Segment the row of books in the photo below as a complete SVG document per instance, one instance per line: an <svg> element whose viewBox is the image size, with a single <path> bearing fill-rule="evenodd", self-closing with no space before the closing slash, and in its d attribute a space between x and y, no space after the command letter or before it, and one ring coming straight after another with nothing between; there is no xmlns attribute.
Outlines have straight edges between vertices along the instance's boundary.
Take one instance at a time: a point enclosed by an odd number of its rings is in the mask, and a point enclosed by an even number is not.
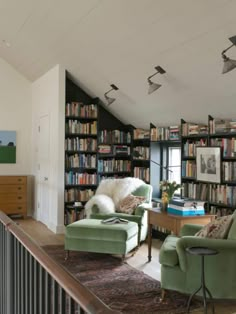
<svg viewBox="0 0 236 314"><path fill-rule="evenodd" d="M92 134L96 135L97 133L97 121L95 121L87 123L83 123L77 120L71 120L71 119L66 122L65 129L66 133L75 134Z"/></svg>
<svg viewBox="0 0 236 314"><path fill-rule="evenodd" d="M96 174L82 173L76 173L72 171L70 171L65 173L65 184L68 185L96 185L97 183L97 176Z"/></svg>
<svg viewBox="0 0 236 314"><path fill-rule="evenodd" d="M189 140L189 139L184 143L183 150L183 155L186 157L191 157L196 156L196 147L200 147L207 146L207 139L193 140Z"/></svg>
<svg viewBox="0 0 236 314"><path fill-rule="evenodd" d="M65 164L66 168L74 167L74 168L78 167L89 168L96 168L96 162L97 160L96 155L86 154L77 154L77 153L71 156L66 155L65 160Z"/></svg>
<svg viewBox="0 0 236 314"><path fill-rule="evenodd" d="M210 184L209 187L209 201L223 204L230 206L236 206L236 186L231 186L216 184Z"/></svg>
<svg viewBox="0 0 236 314"><path fill-rule="evenodd" d="M104 160L98 160L98 169L97 167L98 172L130 172L131 170L131 161L127 160L117 160L113 158L114 159Z"/></svg>
<svg viewBox="0 0 236 314"><path fill-rule="evenodd" d="M236 183L236 162L223 162L222 165L222 179L225 181L235 181Z"/></svg>
<svg viewBox="0 0 236 314"><path fill-rule="evenodd" d="M96 152L97 148L97 140L92 138L82 138L76 137L74 138L66 138L65 141L65 150L80 151L92 151Z"/></svg>
<svg viewBox="0 0 236 314"><path fill-rule="evenodd" d="M208 184L206 183L200 183L188 182L184 182L183 185L182 192L182 196L187 198L196 199L204 201L207 200L208 190Z"/></svg>
<svg viewBox="0 0 236 314"><path fill-rule="evenodd" d="M196 176L196 162L192 160L186 160L188 161L183 161L182 164L182 177L191 177L195 178Z"/></svg>
<svg viewBox="0 0 236 314"><path fill-rule="evenodd" d="M99 131L98 136L99 143L105 143L109 144L114 143L112 144L119 143L125 143L130 144L131 142L131 133L118 130L101 130L103 131Z"/></svg>
<svg viewBox="0 0 236 314"><path fill-rule="evenodd" d="M186 122L184 123L182 123L182 136L196 135L201 134L208 134L208 126L203 124L188 123Z"/></svg>
<svg viewBox="0 0 236 314"><path fill-rule="evenodd" d="M223 157L236 157L236 139L234 138L215 138L211 139L211 146L217 146L222 147L222 151Z"/></svg>
<svg viewBox="0 0 236 314"><path fill-rule="evenodd" d="M73 117L92 118L97 118L97 105L93 104L85 105L83 103L79 102L70 102L72 103L67 103L65 107L65 113L66 117L75 116Z"/></svg>
<svg viewBox="0 0 236 314"><path fill-rule="evenodd" d="M210 134L223 133L236 133L236 120L234 119L227 119L215 118L209 121L210 133Z"/></svg>
<svg viewBox="0 0 236 314"><path fill-rule="evenodd" d="M84 219L85 215L84 217L84 210L80 210L80 211L74 209L70 210L67 209L65 212L64 220L64 224L67 225L79 220Z"/></svg>
<svg viewBox="0 0 236 314"><path fill-rule="evenodd" d="M179 140L180 138L180 127L178 126L170 126L168 127L151 127L150 132L150 137L151 141L155 141L170 140Z"/></svg>
<svg viewBox="0 0 236 314"><path fill-rule="evenodd" d="M65 189L64 195L65 201L66 202L76 202L80 201L81 202L85 202L89 200L95 193L95 191L91 189L77 190L79 189L70 188L72 189Z"/></svg>
<svg viewBox="0 0 236 314"><path fill-rule="evenodd" d="M135 129L133 131L133 139L150 139L150 131L145 129L139 128Z"/></svg>
<svg viewBox="0 0 236 314"><path fill-rule="evenodd" d="M147 160L151 159L150 158L150 151L149 147L141 146L136 146L134 149L138 156L139 154L139 157L135 157L134 155L134 159Z"/></svg>
<svg viewBox="0 0 236 314"><path fill-rule="evenodd" d="M130 155L130 146L124 145L112 145L100 144L98 147L98 152L101 154L112 154L116 155L117 154L126 155Z"/></svg>
<svg viewBox="0 0 236 314"><path fill-rule="evenodd" d="M145 167L134 167L134 177L138 178L146 182L150 182L150 169Z"/></svg>

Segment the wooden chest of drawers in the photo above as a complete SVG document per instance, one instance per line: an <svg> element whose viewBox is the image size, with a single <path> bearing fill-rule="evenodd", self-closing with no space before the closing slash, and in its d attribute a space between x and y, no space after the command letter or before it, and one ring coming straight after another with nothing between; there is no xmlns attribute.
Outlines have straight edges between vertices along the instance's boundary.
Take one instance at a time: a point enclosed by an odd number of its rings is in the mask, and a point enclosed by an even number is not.
<svg viewBox="0 0 236 314"><path fill-rule="evenodd" d="M26 217L27 213L27 176L0 176L0 210L9 215L12 214L22 215L22 216Z"/></svg>

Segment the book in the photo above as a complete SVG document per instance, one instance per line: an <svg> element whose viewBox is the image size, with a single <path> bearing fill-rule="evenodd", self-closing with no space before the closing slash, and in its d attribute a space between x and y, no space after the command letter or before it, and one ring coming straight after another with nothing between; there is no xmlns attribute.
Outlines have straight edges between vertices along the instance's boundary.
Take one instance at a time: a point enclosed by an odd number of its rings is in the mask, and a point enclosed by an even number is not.
<svg viewBox="0 0 236 314"><path fill-rule="evenodd" d="M101 223L106 224L127 224L129 221L125 219L117 217L112 217L101 221Z"/></svg>
<svg viewBox="0 0 236 314"><path fill-rule="evenodd" d="M196 207L200 206L204 207L205 201L198 200L185 198L174 198L169 201L169 204L171 204L181 207Z"/></svg>

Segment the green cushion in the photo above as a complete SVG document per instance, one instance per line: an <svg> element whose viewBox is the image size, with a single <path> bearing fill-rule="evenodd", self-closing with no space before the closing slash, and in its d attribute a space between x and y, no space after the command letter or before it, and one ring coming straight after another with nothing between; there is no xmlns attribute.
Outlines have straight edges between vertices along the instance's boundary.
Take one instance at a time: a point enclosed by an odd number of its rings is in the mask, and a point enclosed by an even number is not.
<svg viewBox="0 0 236 314"><path fill-rule="evenodd" d="M128 224L112 224L110 225L101 223L101 220L93 219L84 219L75 222L71 224L66 227L66 237L69 238L83 239L90 240L88 239L101 240L106 240L114 242L124 242L138 234L138 227L137 223L133 222L129 222Z"/></svg>
<svg viewBox="0 0 236 314"><path fill-rule="evenodd" d="M177 253L176 248L176 243L179 238L173 235L169 235L165 240L161 248L159 256L159 260L160 264L169 266L173 266L178 265L179 262Z"/></svg>

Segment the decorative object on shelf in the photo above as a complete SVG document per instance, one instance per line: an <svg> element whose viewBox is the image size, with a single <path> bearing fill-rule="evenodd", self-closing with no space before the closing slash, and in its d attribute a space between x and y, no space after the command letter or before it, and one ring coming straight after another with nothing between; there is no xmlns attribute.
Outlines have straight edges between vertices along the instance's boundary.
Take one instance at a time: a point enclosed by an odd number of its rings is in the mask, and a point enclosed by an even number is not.
<svg viewBox="0 0 236 314"><path fill-rule="evenodd" d="M159 74L157 73L163 74L167 72L161 67L160 66L156 66L155 68L157 72L147 78L148 83L149 85L148 94L150 94L154 92L154 91L158 89L163 85L155 83L151 81L151 78L157 74Z"/></svg>
<svg viewBox="0 0 236 314"><path fill-rule="evenodd" d="M231 59L225 55L225 51L226 52L231 48L236 45L236 36L232 36L234 37L230 37L229 39L232 43L232 45L227 48L224 50L223 50L221 54L224 62L222 73L223 74L228 72L232 70L236 67L236 60Z"/></svg>
<svg viewBox="0 0 236 314"><path fill-rule="evenodd" d="M221 148L219 147L196 147L196 171L197 175L196 177L198 181L202 181L216 183L220 183L221 181Z"/></svg>
<svg viewBox="0 0 236 314"><path fill-rule="evenodd" d="M167 211L167 209L169 201L173 198L174 194L177 190L181 188L181 184L177 184L176 181L170 182L167 180L165 180L160 182L160 187L162 191L162 203L161 210L163 211Z"/></svg>
<svg viewBox="0 0 236 314"><path fill-rule="evenodd" d="M116 99L117 98L113 98L106 95L113 90L119 90L119 89L116 85L112 84L110 85L112 88L104 94L104 96L107 102L108 106L112 104Z"/></svg>

